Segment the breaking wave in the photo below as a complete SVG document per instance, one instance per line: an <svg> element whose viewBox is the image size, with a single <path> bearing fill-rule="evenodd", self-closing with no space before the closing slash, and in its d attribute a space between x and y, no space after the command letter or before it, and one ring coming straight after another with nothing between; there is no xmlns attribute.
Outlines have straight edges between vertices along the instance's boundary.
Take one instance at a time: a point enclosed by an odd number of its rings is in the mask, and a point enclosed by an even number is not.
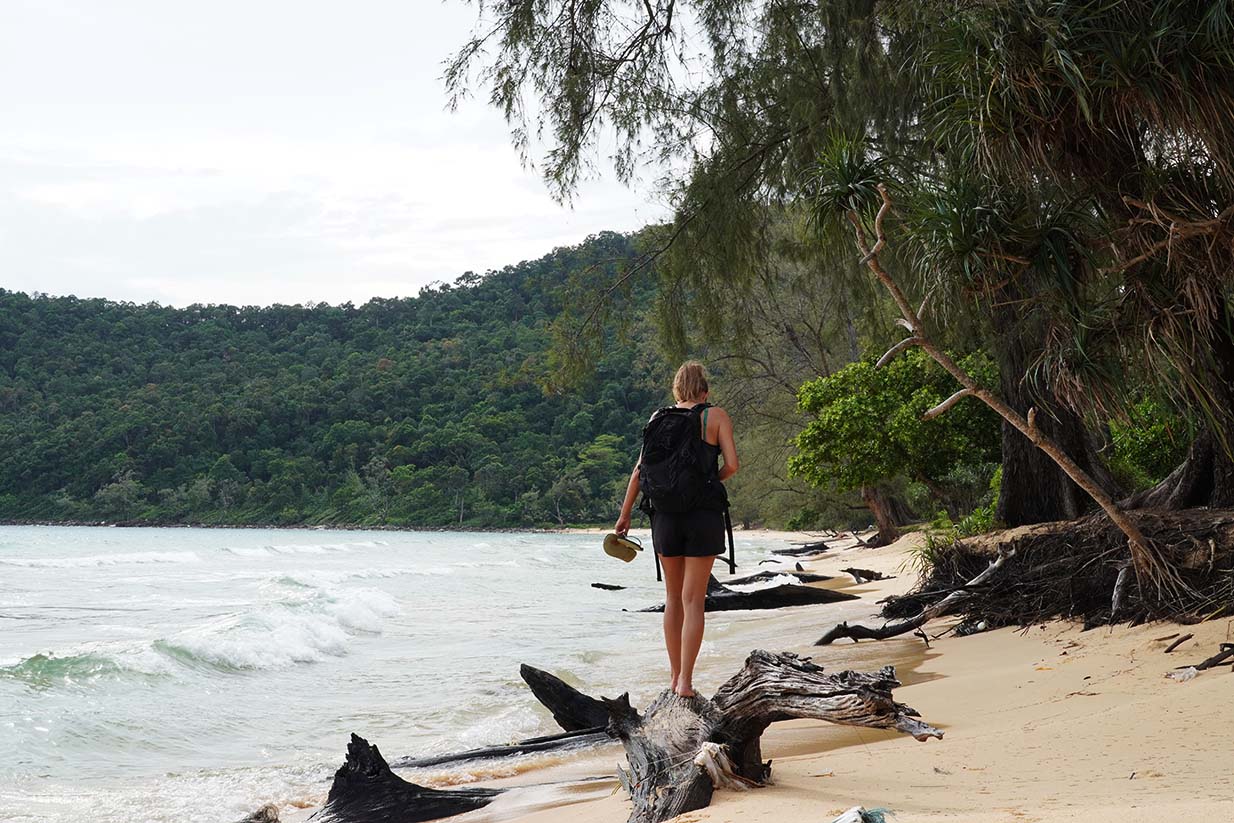
<svg viewBox="0 0 1234 823"><path fill-rule="evenodd" d="M12 558L0 559L0 565L34 568L78 568L133 564L176 564L201 562L196 552L187 551L177 552L143 552L59 558Z"/></svg>
<svg viewBox="0 0 1234 823"><path fill-rule="evenodd" d="M389 618L399 613L400 609L394 598L378 590L362 589L318 593L301 603L277 604L238 616L230 616L155 642L155 649L176 661L191 668L205 667L228 671L256 670L282 668L301 663L314 663L346 655L357 634L379 634Z"/></svg>
<svg viewBox="0 0 1234 823"><path fill-rule="evenodd" d="M128 669L109 656L95 653L84 653L58 657L53 654L36 654L12 665L0 666L0 679L15 680L37 688L49 688L55 685L91 682L103 678L113 678L128 673Z"/></svg>

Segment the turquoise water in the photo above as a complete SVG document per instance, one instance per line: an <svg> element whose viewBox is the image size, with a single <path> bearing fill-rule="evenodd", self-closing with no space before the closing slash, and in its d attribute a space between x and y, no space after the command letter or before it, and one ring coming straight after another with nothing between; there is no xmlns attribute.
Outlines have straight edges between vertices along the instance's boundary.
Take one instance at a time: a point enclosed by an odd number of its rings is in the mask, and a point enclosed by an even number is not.
<svg viewBox="0 0 1234 823"><path fill-rule="evenodd" d="M552 671L596 695L631 691L636 701L651 698L666 679L657 615L622 612L660 600L649 556L627 565L603 555L596 535L360 532L356 531L0 527L0 821L232 821L264 803L302 804L321 800L353 730L375 742L388 757L430 754L503 742L554 731L552 720L522 685L517 668L523 661ZM728 660L774 638L775 625L746 612L712 616L696 682L705 684L710 660ZM747 573L780 542L738 539L738 558ZM593 580L626 585L625 592L596 591Z"/></svg>

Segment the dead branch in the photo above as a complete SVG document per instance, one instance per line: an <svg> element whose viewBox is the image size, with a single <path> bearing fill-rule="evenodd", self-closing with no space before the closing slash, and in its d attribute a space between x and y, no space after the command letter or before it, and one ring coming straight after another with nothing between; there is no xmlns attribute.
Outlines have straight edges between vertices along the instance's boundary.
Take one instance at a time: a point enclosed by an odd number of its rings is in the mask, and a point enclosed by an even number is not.
<svg viewBox="0 0 1234 823"><path fill-rule="evenodd" d="M1222 664L1234 657L1234 643L1224 643L1220 644L1220 651L1215 655L1198 664L1194 667L1198 671L1206 670Z"/></svg>
<svg viewBox="0 0 1234 823"><path fill-rule="evenodd" d="M972 596L973 590L991 579L1002 567L1007 560L1015 555L1015 548L1005 551L1001 551L998 557L982 572L970 580L961 588L953 591L944 598L923 608L919 614L911 618L886 624L874 629L860 625L850 625L846 622L836 625L818 640L814 645L828 645L838 639L847 638L857 641L863 639L886 639L916 630L933 618L946 614L950 609Z"/></svg>
<svg viewBox="0 0 1234 823"><path fill-rule="evenodd" d="M964 388L957 391L952 395L937 405L923 413L922 419L929 420L942 414L954 407L959 401L975 393L969 388Z"/></svg>
<svg viewBox="0 0 1234 823"><path fill-rule="evenodd" d="M901 353L909 348L917 346L922 342L920 338L914 336L905 339L896 344L883 355L876 363L876 368L880 368L884 366Z"/></svg>

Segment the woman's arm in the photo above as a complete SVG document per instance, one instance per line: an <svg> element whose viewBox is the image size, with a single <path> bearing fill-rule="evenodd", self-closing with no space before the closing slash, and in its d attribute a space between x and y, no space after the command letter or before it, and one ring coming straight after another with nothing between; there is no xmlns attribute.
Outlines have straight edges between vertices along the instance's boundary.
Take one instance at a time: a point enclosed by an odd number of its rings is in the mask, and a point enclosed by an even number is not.
<svg viewBox="0 0 1234 823"><path fill-rule="evenodd" d="M617 534L624 535L629 531L633 506L640 490L639 473L638 469L641 462L641 454L640 461L635 466L631 474L624 499L622 505L620 514L614 529Z"/></svg>
<svg viewBox="0 0 1234 823"><path fill-rule="evenodd" d="M718 475L720 480L724 481L736 474L739 469L739 462L735 446L731 417L722 408L712 408L712 417L716 422L717 443L720 447L724 461Z"/></svg>

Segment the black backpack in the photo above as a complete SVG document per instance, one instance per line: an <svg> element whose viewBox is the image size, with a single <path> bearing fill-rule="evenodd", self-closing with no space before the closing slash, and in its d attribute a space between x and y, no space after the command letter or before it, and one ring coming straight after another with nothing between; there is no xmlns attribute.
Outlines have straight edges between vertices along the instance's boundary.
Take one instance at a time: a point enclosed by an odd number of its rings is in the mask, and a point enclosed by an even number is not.
<svg viewBox="0 0 1234 823"><path fill-rule="evenodd" d="M710 404L700 404L690 409L669 407L657 410L643 429L642 457L639 466L639 479L645 502L655 511L684 512L709 506L715 467L705 466L702 451L701 413Z"/></svg>
<svg viewBox="0 0 1234 823"><path fill-rule="evenodd" d="M723 510L728 538L730 571L735 570L734 545L726 491L718 476L714 459L706 450L701 426L702 414L711 404L703 403L688 409L673 406L657 410L643 429L643 446L639 469L639 481L643 497L639 508L652 517L656 511L683 512L698 509ZM661 579L657 554L657 579Z"/></svg>

